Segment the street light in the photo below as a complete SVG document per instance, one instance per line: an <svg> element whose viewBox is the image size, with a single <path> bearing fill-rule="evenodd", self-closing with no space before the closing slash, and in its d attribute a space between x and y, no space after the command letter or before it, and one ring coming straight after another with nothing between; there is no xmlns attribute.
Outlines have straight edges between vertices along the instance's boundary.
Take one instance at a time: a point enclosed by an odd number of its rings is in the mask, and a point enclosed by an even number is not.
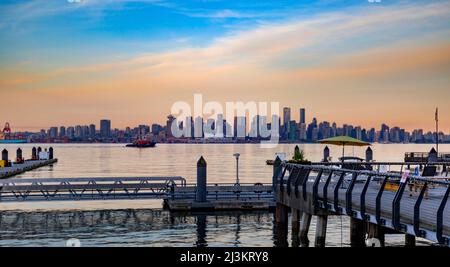
<svg viewBox="0 0 450 267"><path fill-rule="evenodd" d="M236 169L236 185L240 185L239 178L239 158L240 154L239 153L236 153L232 155L236 158L236 164L237 162Z"/></svg>

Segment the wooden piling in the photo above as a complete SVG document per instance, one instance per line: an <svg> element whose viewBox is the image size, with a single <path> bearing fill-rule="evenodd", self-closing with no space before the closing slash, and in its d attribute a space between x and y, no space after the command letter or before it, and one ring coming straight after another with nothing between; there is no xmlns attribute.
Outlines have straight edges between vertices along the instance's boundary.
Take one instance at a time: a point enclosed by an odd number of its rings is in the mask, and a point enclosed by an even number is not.
<svg viewBox="0 0 450 267"><path fill-rule="evenodd" d="M280 247L286 247L288 244L287 240L288 228L288 219L289 207L279 203L276 204L274 231L275 230L277 236L275 246Z"/></svg>
<svg viewBox="0 0 450 267"><path fill-rule="evenodd" d="M326 239L327 220L328 216L326 215L319 215L321 216L317 216L316 230L315 243L315 247L325 247Z"/></svg>
<svg viewBox="0 0 450 267"><path fill-rule="evenodd" d="M380 246L383 247L384 247L385 243L385 232L383 228L383 227L373 223L367 223L366 228L367 226L367 231L368 239L375 238L379 240L380 242Z"/></svg>
<svg viewBox="0 0 450 267"><path fill-rule="evenodd" d="M300 226L301 216L302 213L298 210L293 208L291 210L291 214L292 232L296 234L294 235L298 235Z"/></svg>
<svg viewBox="0 0 450 267"><path fill-rule="evenodd" d="M365 245L365 225L363 221L355 218L350 218L350 243L351 247L364 247Z"/></svg>
<svg viewBox="0 0 450 267"><path fill-rule="evenodd" d="M301 217L300 226L299 237L300 245L303 247L308 247L309 245L309 243L308 234L311 221L312 215L307 213L302 213Z"/></svg>
<svg viewBox="0 0 450 267"><path fill-rule="evenodd" d="M405 246L408 247L415 247L416 245L416 237L414 235L406 234L405 235Z"/></svg>
<svg viewBox="0 0 450 267"><path fill-rule="evenodd" d="M288 218L289 208L286 206L280 203L277 203L276 206L276 210L275 215L276 215L275 219L277 224L285 225L286 230L287 229L288 223Z"/></svg>

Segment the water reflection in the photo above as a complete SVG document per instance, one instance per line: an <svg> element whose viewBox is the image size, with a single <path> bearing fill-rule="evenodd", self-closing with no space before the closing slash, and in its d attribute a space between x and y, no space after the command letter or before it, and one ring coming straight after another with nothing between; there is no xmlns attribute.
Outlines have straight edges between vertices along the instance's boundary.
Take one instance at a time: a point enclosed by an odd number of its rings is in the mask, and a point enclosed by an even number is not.
<svg viewBox="0 0 450 267"><path fill-rule="evenodd" d="M138 210L132 209L123 210L71 211L48 211L30 212L4 211L0 212L0 246L65 246L68 239L76 238L81 241L82 246L150 246L213 247L217 246L234 247L266 247L309 246L298 239L298 233L289 229L285 230L274 222L274 213L262 211L244 212L186 213L172 213L163 210L147 209ZM349 246L349 235L348 220L344 216L342 222L338 216L330 216L327 232L327 246ZM404 246L404 235L388 235L387 246ZM314 240L315 222L313 219L308 237ZM418 245L431 245L428 241L418 239Z"/></svg>
<svg viewBox="0 0 450 267"><path fill-rule="evenodd" d="M214 246L273 246L273 238L271 234L273 215L268 212L256 212L230 213L224 212L208 214L204 213L171 213L160 210L133 210L71 211L21 212L8 211L0 213L0 246L64 246L66 240L73 238L79 238L83 246L195 246L199 247Z"/></svg>

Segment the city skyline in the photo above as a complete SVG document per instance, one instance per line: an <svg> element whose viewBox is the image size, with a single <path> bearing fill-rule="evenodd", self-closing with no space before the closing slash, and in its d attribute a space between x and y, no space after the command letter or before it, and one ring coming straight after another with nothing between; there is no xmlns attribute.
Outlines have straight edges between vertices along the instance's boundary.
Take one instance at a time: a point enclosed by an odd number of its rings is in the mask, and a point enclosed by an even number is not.
<svg viewBox="0 0 450 267"><path fill-rule="evenodd" d="M190 101L194 93L202 93L206 101L277 101L281 106L303 106L321 120L335 121L339 124L350 123L368 128L386 123L412 130L418 128L434 130L433 114L436 107L440 109L440 129L446 133L450 132L449 78L450 68L450 2L438 0L430 1L388 1L374 2L360 0L346 1L257 1L168 1L129 0L107 1L88 0L78 1L47 1L39 0L17 1L8 0L0 2L0 90L2 98L0 123L9 122L18 130L35 130L60 124L73 125L80 123L87 124L105 117L111 119L118 128L152 122L163 124L172 104L178 101Z"/></svg>
<svg viewBox="0 0 450 267"><path fill-rule="evenodd" d="M126 127L121 129L113 126L112 121L108 119L101 119L98 126L93 123L86 125L79 124L70 126L65 125L55 126L32 133L13 131L8 138L24 139L33 142L130 142L136 139L146 139L163 143L200 141L211 140L225 143L234 142L260 142L269 139L273 142L301 142L314 143L320 140L336 136L350 136L367 142L392 143L436 143L436 133L419 128L408 130L398 126L384 123L377 127L366 128L348 123L340 125L333 121L319 121L313 114L309 120L305 108L294 108L298 111L298 115L292 112L292 107L282 107L283 113L279 115L272 115L270 120L267 116L257 115L251 118L249 113L245 116L235 115L231 121L227 121L223 114L217 114L213 117L204 116L177 118L172 115L168 115L165 124L152 123ZM440 143L450 143L450 134L439 131ZM278 131L274 131L273 125L275 121L278 126ZM178 132L173 132L175 126ZM436 109L436 119L438 114Z"/></svg>

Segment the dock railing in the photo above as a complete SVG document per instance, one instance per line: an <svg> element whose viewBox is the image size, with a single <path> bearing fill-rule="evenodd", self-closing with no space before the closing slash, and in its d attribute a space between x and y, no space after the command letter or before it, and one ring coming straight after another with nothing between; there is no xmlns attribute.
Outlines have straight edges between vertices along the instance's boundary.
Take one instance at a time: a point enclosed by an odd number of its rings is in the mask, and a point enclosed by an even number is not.
<svg viewBox="0 0 450 267"><path fill-rule="evenodd" d="M273 199L273 191L272 184L254 183L242 183L238 184L228 183L218 183L214 184L208 184L206 188L206 196L207 200L237 200L235 199L244 200L262 200ZM191 200L195 199L197 186L196 184L188 184L184 187L179 187L172 191L170 195L171 199L176 199Z"/></svg>

